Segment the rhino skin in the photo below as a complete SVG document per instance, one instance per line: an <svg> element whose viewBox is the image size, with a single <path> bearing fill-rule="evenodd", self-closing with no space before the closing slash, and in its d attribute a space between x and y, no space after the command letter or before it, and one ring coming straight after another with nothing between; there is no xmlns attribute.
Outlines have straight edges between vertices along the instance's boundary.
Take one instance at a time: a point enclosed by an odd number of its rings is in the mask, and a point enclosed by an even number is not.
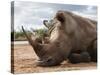
<svg viewBox="0 0 100 75"><path fill-rule="evenodd" d="M53 28L50 33L49 39L49 43L45 44L47 43L42 44L37 41L36 40L35 38L33 39L30 37L28 35L25 31L23 27L22 28L22 29L28 40L30 44L33 48L37 55L40 59L40 61L38 63L39 66L44 66L42 67L49 66L54 66L58 65L65 60L68 59L68 58L70 54L79 51L77 50L81 50L83 53L84 51L89 53L91 57L91 60L96 61L97 59L97 48L93 48L98 46L95 45L97 40L93 40L97 38L97 30L96 25L97 27L96 23L97 25L96 21L90 20L90 19L79 16L68 11L58 11L55 16L53 20L53 25L52 23ZM88 56L87 57L88 59Z"/></svg>
<svg viewBox="0 0 100 75"><path fill-rule="evenodd" d="M87 49L87 52L85 51L85 53L84 52L79 52L79 50L78 50L78 54L77 51L75 51L70 53L69 57L68 57L70 61L72 61L72 62L76 62L76 59L77 59L77 63L80 63L80 62L83 61L83 62L86 62L84 60L90 61L90 58L89 58L90 57L90 54L92 56L92 59L91 59L92 61L97 61L97 51L95 51L95 50L98 50L96 49L97 48L97 43L96 42L97 42L97 39L94 39L94 41L91 42L92 45L94 45L95 47L92 46L90 45L89 47L91 47ZM53 28L53 21L47 21L47 20L45 20L43 21L44 24L48 28L48 32L50 32L50 29L52 29ZM87 18L83 18L88 20L96 26L97 23L96 21ZM86 57L87 56L88 57L82 60L82 58L81 61L80 61L80 59L77 59L77 58ZM93 52L95 52L95 55L93 55L93 53L91 52L91 48L92 48L93 51L93 48L95 48ZM79 53L82 54L82 55L79 55ZM50 33L48 35L50 35ZM83 55L85 55L83 56ZM80 56L78 57L78 56ZM94 43L94 44L93 44ZM72 50L73 51L73 50ZM82 50L83 51L83 50ZM78 56L77 56L78 55Z"/></svg>

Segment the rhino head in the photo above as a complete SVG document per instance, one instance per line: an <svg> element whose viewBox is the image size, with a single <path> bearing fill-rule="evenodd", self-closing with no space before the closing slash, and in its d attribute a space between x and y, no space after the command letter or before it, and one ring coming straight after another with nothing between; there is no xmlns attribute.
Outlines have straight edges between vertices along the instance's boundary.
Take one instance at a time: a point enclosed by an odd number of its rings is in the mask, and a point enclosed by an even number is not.
<svg viewBox="0 0 100 75"><path fill-rule="evenodd" d="M29 43L32 47L35 52L39 58L39 61L37 63L38 66L45 66L43 67L48 66L54 66L58 65L64 60L63 56L59 50L59 46L56 46L58 45L54 43L50 44L43 44L37 41L35 37L35 36L32 38L28 35L22 25L22 29L25 35L28 40ZM58 51L57 52L57 50L58 50Z"/></svg>
<svg viewBox="0 0 100 75"><path fill-rule="evenodd" d="M31 36L30 38L29 36L25 31L23 27L22 28L23 31L30 44L33 48L35 52L39 58L40 60L37 65L42 66L53 66L58 65L67 58L70 51L71 45L69 37L66 35L66 33L64 25L65 21L65 17L63 16L65 16L62 12L58 12L54 18L51 22L52 23L48 23L45 19L44 24L50 31L49 34L50 34L49 38L50 42L48 44L44 43L43 45L43 43L39 43L35 38L35 35L32 40Z"/></svg>

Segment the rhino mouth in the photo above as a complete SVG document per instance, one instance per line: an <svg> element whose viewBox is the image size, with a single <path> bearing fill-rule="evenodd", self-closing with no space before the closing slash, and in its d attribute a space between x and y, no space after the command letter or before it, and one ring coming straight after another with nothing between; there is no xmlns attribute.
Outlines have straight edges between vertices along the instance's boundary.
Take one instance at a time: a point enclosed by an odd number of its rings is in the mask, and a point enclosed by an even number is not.
<svg viewBox="0 0 100 75"><path fill-rule="evenodd" d="M47 67L50 66L48 67L52 66L56 66L60 64L61 63L58 63L52 59L47 59L45 60L40 60L37 62L37 66Z"/></svg>

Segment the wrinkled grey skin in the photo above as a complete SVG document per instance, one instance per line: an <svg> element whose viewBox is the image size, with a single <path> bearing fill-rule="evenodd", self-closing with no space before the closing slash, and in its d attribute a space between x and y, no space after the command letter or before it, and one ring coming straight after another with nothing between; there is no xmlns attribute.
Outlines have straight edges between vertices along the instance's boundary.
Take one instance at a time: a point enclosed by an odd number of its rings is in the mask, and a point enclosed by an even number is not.
<svg viewBox="0 0 100 75"><path fill-rule="evenodd" d="M35 38L33 39L30 37L28 35L25 31L23 27L22 28L22 29L28 40L31 45L39 58L40 58L40 62L37 64L40 66L53 66L58 65L63 61L67 59L71 53L76 52L78 51L76 50L80 50L84 52L84 51L89 53L90 57L91 55L91 60L96 61L97 59L97 49L93 47L97 47L96 45L96 41L98 40L95 40L97 37L96 22L86 18L81 17L70 12L66 11L58 11L55 16L53 20L52 27L54 28L50 31L49 42L48 44L42 44L37 41L36 40Z"/></svg>

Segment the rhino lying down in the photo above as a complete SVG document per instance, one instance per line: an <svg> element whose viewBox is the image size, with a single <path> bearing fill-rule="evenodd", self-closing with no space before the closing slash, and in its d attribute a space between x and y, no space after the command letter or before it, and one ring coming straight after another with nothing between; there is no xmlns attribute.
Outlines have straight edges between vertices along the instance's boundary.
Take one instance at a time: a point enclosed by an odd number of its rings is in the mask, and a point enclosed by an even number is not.
<svg viewBox="0 0 100 75"><path fill-rule="evenodd" d="M22 28L22 29L28 40L30 44L33 48L35 52L40 59L40 61L38 63L39 66L53 66L58 65L62 62L67 59L69 59L69 61L73 63L86 62L92 61L96 62L97 60L97 31L96 27L97 22L86 18L81 17L70 12L66 11L58 11L52 21L51 28L52 28L49 33L50 34L49 39L48 38L49 43L40 43L36 40L35 35L33 39L32 38L28 36L23 27ZM45 26L46 25L48 24L44 22Z"/></svg>

